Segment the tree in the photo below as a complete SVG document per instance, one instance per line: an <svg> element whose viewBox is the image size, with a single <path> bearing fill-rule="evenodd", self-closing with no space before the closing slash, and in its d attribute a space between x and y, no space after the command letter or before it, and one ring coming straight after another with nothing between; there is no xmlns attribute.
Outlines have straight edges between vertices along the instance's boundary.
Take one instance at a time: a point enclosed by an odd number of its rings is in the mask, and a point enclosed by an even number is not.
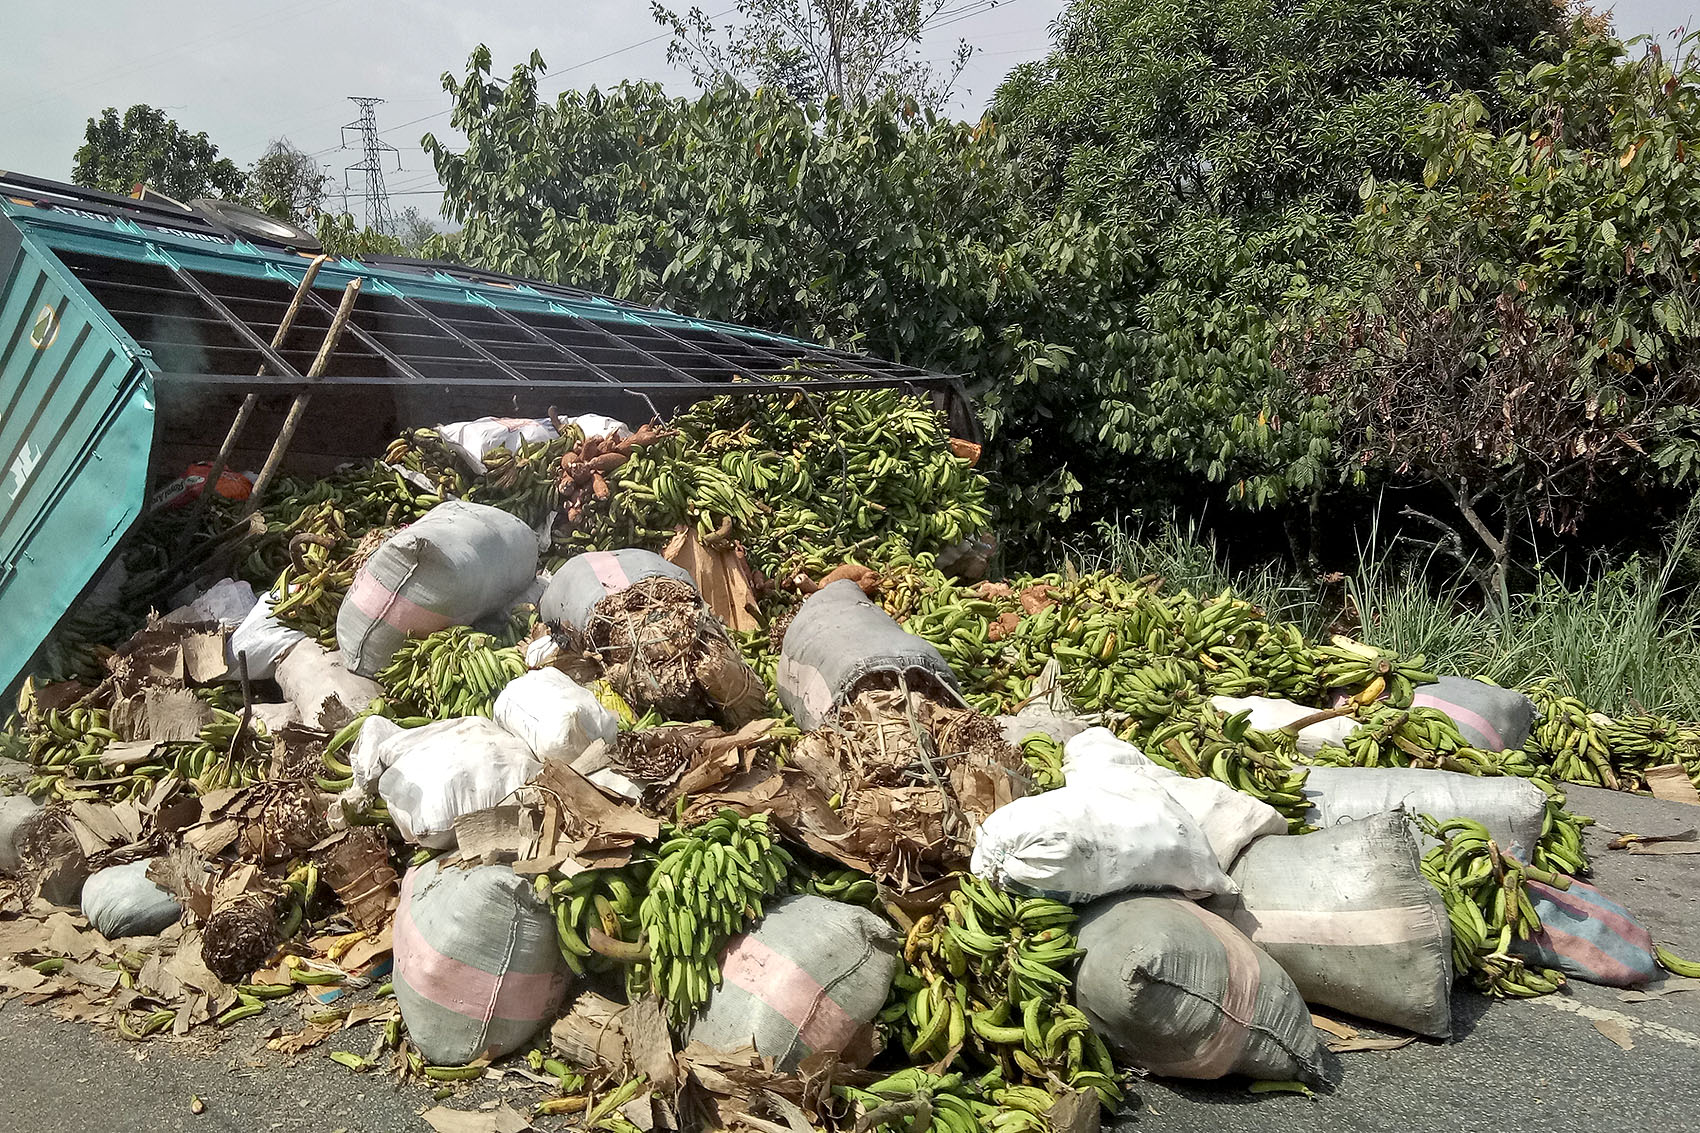
<svg viewBox="0 0 1700 1133"><path fill-rule="evenodd" d="M1436 107L1414 137L1421 182L1366 181L1357 238L1368 267L1366 278L1337 292L1332 311L1293 351L1310 389L1336 406L1350 463L1400 485L1437 488L1453 514L1408 510L1440 534L1439 545L1468 565L1488 597L1501 597L1534 532L1568 533L1601 500L1700 481L1700 284L1692 267L1700 240L1700 71L1685 42L1673 63L1655 45L1634 59L1624 44L1582 28L1558 58L1505 74L1493 102L1463 93Z"/></svg>
<svg viewBox="0 0 1700 1133"><path fill-rule="evenodd" d="M358 224L350 214L319 213L316 235L326 251L334 255L356 257L375 255L430 257L435 255L443 234L435 223L411 205L396 216L397 234L392 236Z"/></svg>
<svg viewBox="0 0 1700 1133"><path fill-rule="evenodd" d="M245 191L248 202L266 212L299 225L310 224L323 205L326 187L330 180L311 156L284 139L275 139L249 171Z"/></svg>
<svg viewBox="0 0 1700 1133"><path fill-rule="evenodd" d="M1534 36L1558 18L1549 0L1319 0L1284 5L1268 0L1073 0L1054 26L1055 48L1045 59L1017 68L995 94L992 116L1011 134L1012 150L1039 206L1074 212L1139 231L1153 269L1116 357L1099 362L1100 419L1121 463L1221 485L1230 503L1255 509L1303 503L1314 518L1325 490L1338 483L1332 407L1287 371L1281 346L1289 327L1308 327L1330 283L1358 273L1351 223L1365 173L1389 179L1418 172L1406 136L1448 88L1488 90L1505 59L1526 59ZM1308 549L1295 539L1295 551L1316 560L1315 522Z"/></svg>
<svg viewBox="0 0 1700 1133"><path fill-rule="evenodd" d="M438 225L414 206L409 206L395 216L396 238L407 254L417 257L425 255L431 241L441 235Z"/></svg>
<svg viewBox="0 0 1700 1133"><path fill-rule="evenodd" d="M205 133L190 134L159 110L139 103L126 110L121 120L115 108L106 108L98 119L88 119L84 144L75 152L73 181L95 189L128 194L138 182L179 201L205 197L238 198L244 187L244 176L234 163L218 156L219 151Z"/></svg>
<svg viewBox="0 0 1700 1133"><path fill-rule="evenodd" d="M1046 197L1095 216L1160 220L1181 213L1234 216L1276 213L1304 199L1341 214L1356 210L1356 188L1367 172L1383 178L1413 172L1403 134L1449 86L1487 91L1503 65L1527 51L1537 35L1561 25L1561 11L1549 0L1308 0L1295 4L1264 0L1074 0L1054 24L1055 48L1045 59L1017 67L996 92L993 115L1015 135L1022 161Z"/></svg>
<svg viewBox="0 0 1700 1133"><path fill-rule="evenodd" d="M699 6L691 8L682 15L652 0L653 18L672 32L668 62L686 65L700 86L710 87L729 80L749 87L764 86L780 90L801 102L818 102L829 96L866 100L892 92L931 107L943 105L973 50L960 40L950 62L941 72L919 56L918 42L947 13L948 0L736 0L740 22L717 29Z"/></svg>

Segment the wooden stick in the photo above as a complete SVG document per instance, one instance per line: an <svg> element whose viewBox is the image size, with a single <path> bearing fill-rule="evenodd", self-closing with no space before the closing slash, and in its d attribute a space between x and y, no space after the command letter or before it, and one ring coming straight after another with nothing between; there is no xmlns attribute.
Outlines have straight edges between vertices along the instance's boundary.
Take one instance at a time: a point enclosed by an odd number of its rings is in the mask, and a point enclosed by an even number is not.
<svg viewBox="0 0 1700 1133"><path fill-rule="evenodd" d="M209 495L216 492L217 486L235 446L250 420L258 402L258 392L252 392L245 397L213 462L201 492L191 504L185 530L192 533L196 527L195 520L206 506ZM329 257L321 253L310 262L278 326L271 343L273 350L280 349L295 321L316 279L317 274ZM265 376L266 368L262 365L255 376Z"/></svg>
<svg viewBox="0 0 1700 1133"><path fill-rule="evenodd" d="M252 489L244 515L250 515L257 509L263 492L279 467L310 401L311 388L299 392L294 399L269 455ZM346 285L341 302L306 378L311 382L322 376L346 326L361 288L362 277L354 277Z"/></svg>

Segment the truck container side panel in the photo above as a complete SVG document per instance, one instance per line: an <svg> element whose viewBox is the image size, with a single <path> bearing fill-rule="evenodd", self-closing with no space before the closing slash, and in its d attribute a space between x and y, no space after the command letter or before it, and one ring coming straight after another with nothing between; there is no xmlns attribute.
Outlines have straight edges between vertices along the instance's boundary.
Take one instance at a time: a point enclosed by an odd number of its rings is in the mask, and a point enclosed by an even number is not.
<svg viewBox="0 0 1700 1133"><path fill-rule="evenodd" d="M8 610L25 612L29 625L7 625L0 634L0 688L8 685L24 668L46 629L64 615L143 507L154 422L151 382L143 363L124 345L78 284L25 240L15 249L0 300L0 462L0 601Z"/></svg>

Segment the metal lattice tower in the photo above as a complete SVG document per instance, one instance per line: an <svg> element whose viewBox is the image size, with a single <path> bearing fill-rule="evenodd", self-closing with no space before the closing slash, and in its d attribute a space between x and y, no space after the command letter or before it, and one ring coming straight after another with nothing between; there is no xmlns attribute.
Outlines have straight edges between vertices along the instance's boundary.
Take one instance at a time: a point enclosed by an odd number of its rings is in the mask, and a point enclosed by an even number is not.
<svg viewBox="0 0 1700 1133"><path fill-rule="evenodd" d="M345 167L344 186L345 198L348 187L348 174L357 171L364 172L367 227L386 235L394 235L395 223L383 177L382 158L385 153L396 154L398 172L401 168L399 150L378 138L374 109L385 100L378 98L349 96L360 109L360 118L342 127L344 148L348 148L347 130L359 130L361 137L362 161Z"/></svg>

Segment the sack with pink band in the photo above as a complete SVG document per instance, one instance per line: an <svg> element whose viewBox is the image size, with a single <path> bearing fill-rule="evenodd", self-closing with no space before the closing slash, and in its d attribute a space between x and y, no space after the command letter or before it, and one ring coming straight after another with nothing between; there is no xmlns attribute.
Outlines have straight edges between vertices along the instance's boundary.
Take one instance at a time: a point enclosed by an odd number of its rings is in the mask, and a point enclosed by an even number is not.
<svg viewBox="0 0 1700 1133"><path fill-rule="evenodd" d="M388 663L405 638L424 636L453 625L468 625L513 606L537 576L538 538L523 521L495 507L449 500L381 544L360 569L338 612L337 637L348 671L373 677Z"/></svg>
<svg viewBox="0 0 1700 1133"><path fill-rule="evenodd" d="M1227 921L1182 898L1166 896L1114 897L1091 905L1078 924L1078 945L1083 951L1075 983L1074 1002L1112 1049L1129 1061L1159 1076L1213 1080L1233 1073L1267 1080L1321 1082L1323 1074L1320 1044L1308 1010L1296 987L1281 967Z"/></svg>

